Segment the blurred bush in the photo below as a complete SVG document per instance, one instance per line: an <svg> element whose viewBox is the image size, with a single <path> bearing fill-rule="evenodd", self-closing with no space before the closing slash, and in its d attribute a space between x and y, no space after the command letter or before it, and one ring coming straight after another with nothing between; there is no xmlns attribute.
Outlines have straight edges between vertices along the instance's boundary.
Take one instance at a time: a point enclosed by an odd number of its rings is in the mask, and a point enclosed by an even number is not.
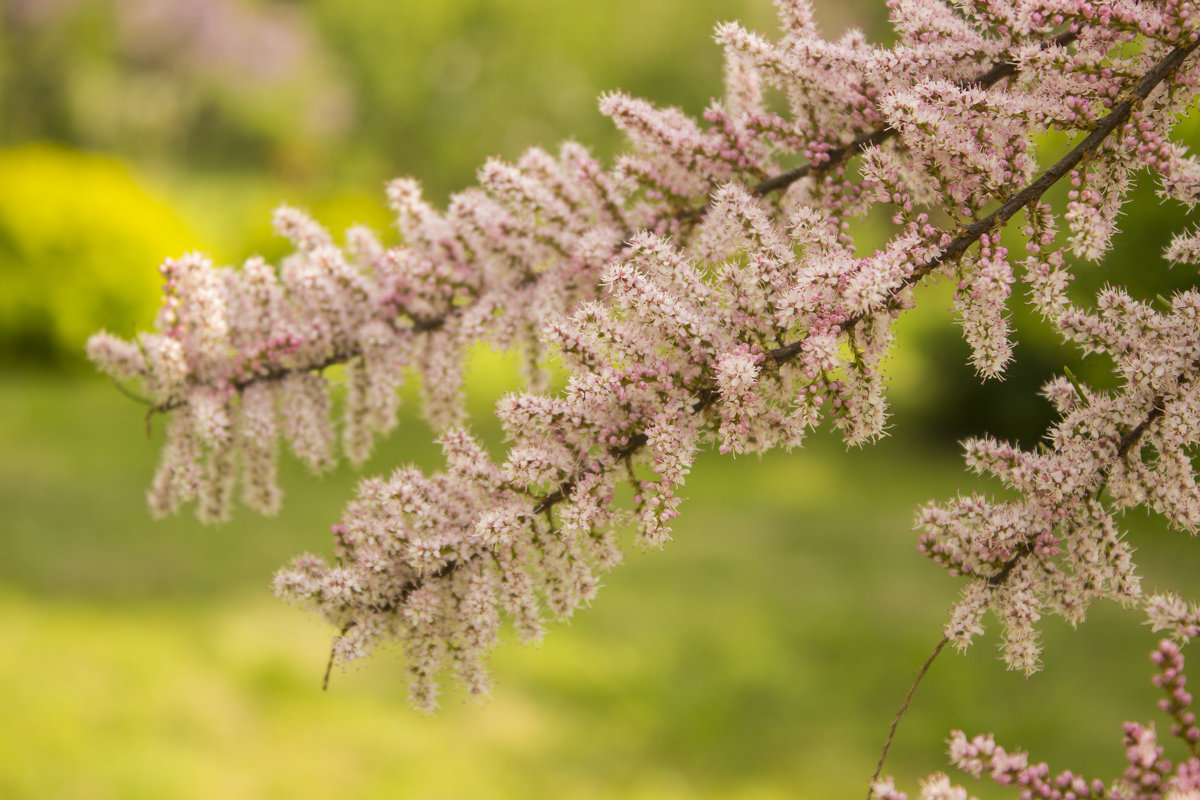
<svg viewBox="0 0 1200 800"><path fill-rule="evenodd" d="M0 151L0 364L81 365L85 338L103 325L124 336L149 326L158 304L159 277L154 267L166 257L196 247L195 237L166 204L149 192L122 164L112 159L44 146L30 145Z"/></svg>
<svg viewBox="0 0 1200 800"><path fill-rule="evenodd" d="M63 144L126 154L142 162L153 159L185 163L190 167L222 165L260 171L266 166L284 168L310 160L308 155L342 134L353 113L352 94L340 78L301 9L290 3L249 3L242 0L4 0L0 10L0 141L51 140Z"/></svg>

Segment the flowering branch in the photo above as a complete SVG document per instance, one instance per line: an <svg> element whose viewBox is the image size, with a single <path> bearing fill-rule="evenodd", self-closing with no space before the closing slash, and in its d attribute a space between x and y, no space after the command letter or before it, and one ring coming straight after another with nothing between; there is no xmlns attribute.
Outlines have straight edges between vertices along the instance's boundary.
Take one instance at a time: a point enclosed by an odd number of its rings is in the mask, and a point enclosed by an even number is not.
<svg viewBox="0 0 1200 800"><path fill-rule="evenodd" d="M478 187L453 196L444 213L427 206L412 180L388 188L405 243L388 249L362 228L350 231L343 249L314 221L287 209L275 221L297 250L277 269L255 259L239 270L216 270L196 255L165 263L166 299L154 332L125 343L101 333L89 345L94 358L117 379L137 378L172 421L150 500L159 514L194 500L202 519L227 517L238 468L245 502L269 513L281 503L273 473L281 439L314 469L331 465L335 445L326 367L343 365L346 399L340 449L357 461L395 424L398 386L410 365L421 373L425 411L438 429L447 467L431 475L411 467L362 481L334 531L332 559L303 554L274 577L278 596L316 610L338 630L327 672L393 642L406 650L413 704L432 710L448 669L477 697L489 690L487 658L506 623L526 642L595 597L601 574L622 560L614 532L632 521L643 547L666 544L696 452L710 442L731 455L795 447L822 424L840 430L848 446L869 443L888 432L886 372L896 319L915 306L917 284L938 275L954 281L954 312L980 378L1002 378L1013 354L1010 308L1016 281L1027 284L1030 304L1070 345L1111 358L1118 387L1095 392L1068 374L1042 389L1060 413L1044 448L1030 452L986 437L966 442L967 466L1000 478L1010 498L960 497L919 511L920 549L949 572L969 579L944 631L893 719L872 783L883 800L902 796L878 775L915 690L947 643L967 648L990 610L1002 623L1006 663L1029 673L1039 666L1038 621L1049 611L1077 624L1096 598L1146 608L1155 624L1186 636L1200 632L1200 612L1172 594L1146 598L1115 515L1143 506L1184 532L1200 529L1200 493L1191 459L1200 446L1200 291L1179 291L1159 307L1108 287L1086 308L1068 294L1075 266L1105 257L1135 171L1158 177L1161 196L1191 207L1200 201L1200 164L1170 134L1200 93L1200 14L1190 0L890 1L897 43L879 48L853 32L834 42L821 37L804 0L777 0L782 34L776 42L731 23L716 29L726 57L726 92L705 111L704 122L614 91L600 107L629 138L631 151L605 169L576 144L482 167ZM461 425L461 361L466 346L485 339L526 354L530 390L500 398L496 410L510 444L500 464ZM954 758L1045 789L1051 785L989 743L962 740ZM1168 712L1186 738L1194 729L1174 654L1162 649ZM882 210L892 220L884 245L860 254L851 222ZM1139 754L1132 786L1167 774L1140 730L1129 733ZM1039 163L1039 139L1051 130L1067 133L1075 146L1047 167ZM999 233L1023 210L1025 259L1012 258ZM558 354L567 375L564 389L546 393L538 363ZM1200 263L1200 233L1173 239L1167 257ZM926 800L960 795L941 777L924 788ZM614 501L621 480L634 488L629 508ZM1102 791L1066 777L1077 798ZM1065 202L1048 194L1061 181L1070 182Z"/></svg>
<svg viewBox="0 0 1200 800"><path fill-rule="evenodd" d="M826 151L819 166L811 161L761 181L752 188L755 195L764 196L772 192L785 189L815 171L828 169L843 162L869 148L880 146L898 134L897 128L881 127L856 137L850 144ZM965 89L973 87L988 88L1015 74L1019 68L1018 63L1009 57L997 61L990 68L974 77L958 81L959 88ZM1076 40L1077 33L1069 29L1053 37L1049 43L1063 48Z"/></svg>
<svg viewBox="0 0 1200 800"><path fill-rule="evenodd" d="M333 366L349 365L354 406L374 398L378 408L350 408L343 433L345 453L356 462L367 457L373 435L387 433L395 423L395 390L406 366L415 365L432 385L449 379L428 413L439 426L462 419L456 388L459 366L444 355L426 364L422 355L453 342L452 353L462 353L469 340L488 334L502 344L524 335L527 349L537 358L536 333L550 311L562 313L597 290L594 282L570 276L580 293L560 294L549 277L577 271L581 255L595 265L618 252L638 231L629 222L644 218L617 189L618 173L604 173L579 147L567 146L550 187L536 185L556 169L542 151L533 151L514 169L492 162L479 175L494 204L470 192L452 197L450 217L442 217L421 202L415 182L396 181L389 195L408 241L406 248L385 250L364 228L349 231L348 257L338 251L328 233L296 211L284 208L276 217L276 228L298 246L281 271L307 273L301 281L285 281L281 291L261 260L251 260L241 272L215 270L198 255L163 264L167 302L159 321L160 334L144 334L130 343L100 333L88 344L91 357L116 380L140 379L153 397L148 416L177 411L184 416L171 423L151 504L155 514L167 514L189 499L198 498L197 512L205 521L228 517L232 476L227 474L230 457L250 439L230 434L237 399L253 386L251 404L264 409L270 398L305 416L289 436L298 455L317 471L332 466L334 434L329 428L328 381L316 376ZM527 262L494 286L446 278L473 265L489 272L478 247L470 247L471 230L513 238L499 250L528 260L530 239L549 253L555 268L532 273ZM892 140L897 130L884 124L839 147L823 147L805 164L761 180L751 191L761 197L787 188L812 174L826 174L863 149ZM602 233L601 249L593 252L595 227L566 225L565 210L555 212L566 230L549 237L510 219L563 206L560 198L572 191L563 174L566 169L588 183L589 203L571 210L616 226ZM245 502L265 513L275 513L283 496L274 482L274 444L246 454L257 474L243 476ZM983 71L959 81L959 86L989 87L1018 72L1018 62L1005 52ZM270 327L237 318L239 293L255 294L245 313L268 316ZM709 199L674 216L674 223L702 220L713 202ZM509 318L507 326L481 327L481 321L498 308ZM176 308L208 309L209 318L177 319ZM511 295L551 295L554 302L511 302ZM1050 39L1050 46L1066 47L1077 35L1069 30ZM259 437L288 419L270 421L258 416ZM633 128L651 114L641 107L629 111ZM351 315L340 307L347 302L361 307ZM203 462L200 472L181 462ZM331 342L330 328L345 330ZM344 326L347 315L360 321Z"/></svg>
<svg viewBox="0 0 1200 800"><path fill-rule="evenodd" d="M994 211L966 228L964 232L949 241L934 255L913 269L897 286L870 307L831 324L842 329L850 329L896 301L902 292L942 265L961 257L968 247L1010 219L1022 208L1038 201L1053 184L1064 177L1089 154L1094 152L1129 116L1135 103L1146 98L1151 91L1176 71L1198 44L1194 43L1184 48L1177 48L1155 64L1131 90L1129 98L1117 104L1088 137L1031 183L1019 190ZM557 487L537 498L530 513L537 516L568 499L580 481L597 481L613 465L626 462L649 444L650 438L644 430L625 435L622 446L611 448L606 462L600 462L560 483ZM801 356L808 336L783 344L763 355L763 360L777 368ZM689 413L701 417L723 396L716 384L693 388L692 394L696 398ZM1148 415L1122 442L1117 455L1122 458L1150 424L1161 416L1161 399L1156 399ZM1034 544L1024 543L1016 547L1016 554L986 581L994 589L1006 580L1023 556L1033 551ZM417 576L400 588L398 602L372 606L374 611L383 611L399 607L405 598L422 585L427 578ZM457 560L447 559L433 577L440 580L457 568Z"/></svg>
<svg viewBox="0 0 1200 800"><path fill-rule="evenodd" d="M1104 490L1108 475L1115 465L1126 458L1130 451L1165 413L1165 398L1161 396L1155 397L1150 409L1138 424L1120 437L1115 458L1099 470L1099 483L1091 493L1091 501L1098 502ZM869 782L868 800L873 792L882 770L899 724L909 707L916 690L946 645L951 642L951 632L947 631L939 641L918 672L892 722L875 769ZM1039 550L1039 542L1032 540L1018 544L1013 555L993 574L984 579L985 585L992 590L1003 587L1020 563ZM1192 362L1189 371L1180 377L1178 383L1180 387L1186 386L1200 369L1200 360ZM1073 382L1076 392L1080 391L1078 386Z"/></svg>

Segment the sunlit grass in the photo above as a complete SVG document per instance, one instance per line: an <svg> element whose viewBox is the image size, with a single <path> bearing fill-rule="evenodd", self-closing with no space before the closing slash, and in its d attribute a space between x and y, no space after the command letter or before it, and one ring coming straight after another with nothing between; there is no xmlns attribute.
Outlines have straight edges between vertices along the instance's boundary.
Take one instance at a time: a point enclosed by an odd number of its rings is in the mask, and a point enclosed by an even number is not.
<svg viewBox="0 0 1200 800"><path fill-rule="evenodd" d="M144 438L142 411L103 382L27 375L0 380L0 498L5 526L0 542L0 716L16 734L0 737L0 797L395 797L744 798L855 796L869 775L888 723L916 668L936 640L957 585L916 553L911 513L919 503L980 485L964 478L957 455L898 438L852 454L822 433L801 451L733 461L708 453L696 464L674 541L660 553L631 549L590 608L552 628L540 649L503 645L496 653L494 698L479 708L451 689L438 716L425 718L406 708L402 660L388 651L318 691L333 630L272 600L267 586L272 571L300 550L329 551L329 531L357 476L349 467L315 479L287 461L285 512L269 521L240 510L233 525L205 528L186 516L153 524L141 504L158 445ZM1002 741L1106 778L1120 759L1120 722L1153 717L1147 653L1155 640L1135 616L1100 605L1078 632L1050 623L1045 671L1030 679L1004 672L988 642L964 658L948 652L935 666L902 728L888 769L908 781L944 766L943 741L951 728L994 729ZM1131 519L1149 584L1187 587L1197 565L1193 542ZM512 362L479 353L473 360L471 405L475 427L495 444L498 437L487 404L514 381ZM433 469L440 463L427 429L410 411L365 470L374 473L410 459Z"/></svg>

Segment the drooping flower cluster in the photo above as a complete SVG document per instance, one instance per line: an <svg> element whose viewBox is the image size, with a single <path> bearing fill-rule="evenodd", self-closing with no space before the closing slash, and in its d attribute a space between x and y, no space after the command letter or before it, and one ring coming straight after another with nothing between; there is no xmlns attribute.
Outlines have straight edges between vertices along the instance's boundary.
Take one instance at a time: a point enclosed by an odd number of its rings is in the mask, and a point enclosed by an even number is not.
<svg viewBox="0 0 1200 800"><path fill-rule="evenodd" d="M573 144L554 157L535 149L513 165L490 161L480 172L480 187L455 196L444 214L421 202L413 181L396 181L388 192L405 241L392 248L356 229L341 249L315 223L288 211L278 221L297 249L277 270L256 261L239 270L215 270L195 256L166 265L167 299L155 333L126 344L101 334L90 345L96 361L120 378L139 378L172 422L154 497L164 512L194 497L206 519L224 515L239 461L247 501L269 511L279 500L270 474L280 437L315 468L329 464L334 445L326 367L345 365L346 407L341 449L357 460L395 420L395 387L409 365L421 372L427 414L443 427L447 470L431 476L409 469L365 482L335 529L336 560L303 556L275 577L280 596L315 608L342 631L334 652L341 664L395 640L409 653L415 702L433 705L440 669L451 667L476 694L487 690L485 660L506 613L526 639L593 596L599 572L617 563L612 530L632 518L645 545L666 543L696 451L709 442L732 454L798 446L810 430L826 423L856 445L887 432L887 364L894 321L917 302L917 284L944 275L956 284L955 309L978 373L999 378L1013 355L1008 310L1018 276L1029 286L1033 305L1072 342L1114 358L1123 385L1097 393L1064 378L1045 390L1063 415L1044 451L1030 453L986 439L968 445L969 465L1000 477L1017 499L963 498L922 511L922 549L954 573L971 578L947 633L965 647L990 609L1003 618L1009 664L1029 670L1038 662L1036 622L1049 609L1076 621L1097 596L1137 602L1140 584L1114 515L1144 505L1189 531L1200 521L1200 506L1188 455L1198 443L1198 294L1182 292L1161 308L1109 290L1086 312L1067 296L1071 263L1104 255L1134 169L1159 176L1164 196L1192 204L1200 169L1170 132L1197 94L1197 16L1186 2L1061 0L889 3L899 41L881 48L854 32L833 43L821 37L804 0L779 0L782 39L774 42L732 23L716 30L726 49L726 95L698 119L616 92L600 105L629 137L632 151L607 172ZM500 465L460 429L456 401L462 350L481 337L533 353L555 351L569 371L563 390L506 395L496 409L511 443ZM871 213L892 223L881 246L861 253L854 222ZM999 232L1023 211L1029 256L1015 263ZM1043 164L1037 143L1049 131L1061 131L1075 144L1067 154ZM633 485L633 508L613 505L619 480ZM1193 232L1172 244L1170 258L1191 259ZM1046 194L1060 180L1072 185L1058 208ZM764 86L780 90L787 108L774 108Z"/></svg>
<svg viewBox="0 0 1200 800"><path fill-rule="evenodd" d="M1085 353L1101 353L1111 358L1121 383L1114 392L1091 391L1067 376L1050 382L1043 391L1062 416L1048 434L1049 446L1030 452L986 438L966 442L967 463L973 470L997 476L1017 497L999 503L977 495L928 506L919 514L922 550L953 573L971 578L945 632L962 649L981 631L983 614L992 609L1005 627L1005 657L1011 667L1033 671L1039 654L1035 625L1047 609L1077 624L1092 601L1105 596L1131 606L1142 596L1129 545L1120 532L1117 514L1141 505L1163 516L1172 528L1193 533L1200 527L1200 498L1191 457L1200 441L1200 428L1194 423L1200 410L1200 293L1186 290L1156 303L1135 300L1122 290L1111 287L1098 293L1094 312L1072 305L1065 289L1070 280L1064 248L1052 249L1055 233L1048 206L1040 206L1028 230L1035 234L1025 266L1034 306Z"/></svg>
<svg viewBox="0 0 1200 800"><path fill-rule="evenodd" d="M1088 779L1069 770L1052 775L1046 762L1032 763L1027 752L1005 750L990 733L969 738L961 731L954 731L949 741L949 758L955 767L978 781L985 773L998 785L1015 787L1021 800L1085 800L1089 798L1111 798L1115 800L1180 800L1200 794L1200 759L1196 750L1200 735L1191 706L1193 696L1185 689L1184 660L1179 645L1170 640L1162 640L1151 657L1159 671L1152 682L1167 695L1157 702L1159 709L1171 717L1170 735L1181 742L1187 754L1175 762L1169 759L1154 726L1128 722L1124 724L1123 736L1127 765L1122 776L1106 784L1100 779ZM968 790L952 783L948 775L939 772L922 782L919 797L923 800L968 800ZM907 800L907 794L897 789L891 777L875 782L872 792L874 800Z"/></svg>
<svg viewBox="0 0 1200 800"><path fill-rule="evenodd" d="M399 386L408 367L420 373L427 416L441 427L461 420L461 364L466 346L484 337L502 347L523 347L536 358L540 345L527 320L570 308L597 295L597 272L617 250L625 225L615 182L582 147L568 143L556 158L535 149L513 166L492 161L480 171L481 187L453 196L448 212L439 213L423 201L415 181L397 180L388 191L405 244L387 248L365 228L351 228L341 248L326 230L296 209L280 209L274 225L297 249L276 268L255 257L240 269L218 268L196 253L163 263L164 301L155 333L143 333L130 343L99 332L89 342L89 354L99 366L121 381L139 380L157 410L171 414L161 463L151 495L152 511L164 515L195 499L202 520L226 519L240 456L244 501L265 514L277 511L280 494L273 477L278 438L288 439L296 455L317 472L334 464L337 435L332 424L329 367L342 366L346 403L340 434L344 455L357 462L368 456L373 438L395 426Z"/></svg>
<svg viewBox="0 0 1200 800"><path fill-rule="evenodd" d="M291 599L315 604L343 631L335 651L342 661L366 656L380 640L403 639L409 656L414 701L427 709L435 704L438 689L437 676L443 667L451 667L471 692L485 693L489 684L481 656L496 643L502 611L510 615L523 641L541 638L543 613L562 619L596 594L598 571L616 564L621 557L609 535L592 535L591 525L553 530L526 494L512 489L512 481L488 459L480 444L462 430L451 430L441 440L449 470L429 478L413 468L399 469L388 478L364 480L342 523L334 526L336 564L330 566L316 556L304 555L276 576L275 589ZM548 466L532 452L520 466L535 472Z"/></svg>
<svg viewBox="0 0 1200 800"><path fill-rule="evenodd" d="M953 573L971 578L945 632L958 647L966 647L981 629L984 612L993 610L1005 625L1005 656L1011 667L1033 671L1038 655L1035 626L1044 610L1056 612L1076 624L1094 599L1108 597L1129 605L1142 595L1129 544L1120 533L1117 515L1126 509L1144 505L1163 515L1172 527L1192 533L1200 526L1200 499L1189 455L1200 441L1200 430L1191 421L1200 410L1200 388L1194 378L1200 365L1200 293L1182 292L1165 311L1133 300L1115 289L1100 294L1097 313L1086 313L1063 302L1055 320L1068 336L1112 358L1124 384L1114 392L1090 391L1064 377L1048 384L1044 391L1063 416L1049 434L1050 447L1030 452L986 438L966 443L967 464L975 471L995 475L1017 498L997 502L978 495L927 506L919 516L922 550Z"/></svg>

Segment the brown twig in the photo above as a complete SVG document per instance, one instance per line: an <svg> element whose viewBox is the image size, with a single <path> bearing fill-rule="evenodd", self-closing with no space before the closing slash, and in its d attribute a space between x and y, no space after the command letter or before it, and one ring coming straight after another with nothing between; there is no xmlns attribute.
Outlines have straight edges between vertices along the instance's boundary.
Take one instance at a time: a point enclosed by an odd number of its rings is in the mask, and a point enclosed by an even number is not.
<svg viewBox="0 0 1200 800"><path fill-rule="evenodd" d="M322 684L322 691L327 691L330 684L331 674L335 659L337 642L349 632L356 625L356 621L351 621L345 624L336 638L335 636L330 652Z"/></svg>
<svg viewBox="0 0 1200 800"><path fill-rule="evenodd" d="M949 637L944 635L918 671L902 703L889 727L889 731L874 771L868 785L867 800L871 798L872 788L881 773L898 727L909 707L917 689L935 661L949 641Z"/></svg>

